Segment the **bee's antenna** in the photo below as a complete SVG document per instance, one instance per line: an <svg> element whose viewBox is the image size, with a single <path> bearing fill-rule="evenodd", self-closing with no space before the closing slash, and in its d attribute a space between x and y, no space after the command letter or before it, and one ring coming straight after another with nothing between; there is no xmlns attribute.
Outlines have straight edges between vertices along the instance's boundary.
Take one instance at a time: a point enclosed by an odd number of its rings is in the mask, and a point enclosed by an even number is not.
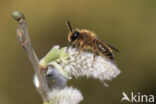
<svg viewBox="0 0 156 104"><path fill-rule="evenodd" d="M72 32L73 32L72 29L71 25L69 21L69 20L66 21L68 29Z"/></svg>

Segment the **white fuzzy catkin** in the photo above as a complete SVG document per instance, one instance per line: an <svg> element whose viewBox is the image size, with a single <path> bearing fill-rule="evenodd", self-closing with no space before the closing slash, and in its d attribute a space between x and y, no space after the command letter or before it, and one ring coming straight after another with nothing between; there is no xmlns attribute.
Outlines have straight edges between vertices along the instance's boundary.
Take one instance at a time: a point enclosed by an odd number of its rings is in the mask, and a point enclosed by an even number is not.
<svg viewBox="0 0 156 104"><path fill-rule="evenodd" d="M72 56L69 60L71 61L68 63L63 63L62 61L61 65L66 72L70 75L72 75L76 77L76 78L80 77L85 76L88 78L92 77L93 78L98 79L104 83L105 85L105 81L111 80L116 77L120 74L120 71L116 65L112 62L107 59L104 59L106 58L100 56L96 56L96 58L93 64L92 65L93 59L93 53L86 52L84 51L80 53L82 54L78 55L78 50L74 48L69 47L66 51L70 56Z"/></svg>
<svg viewBox="0 0 156 104"><path fill-rule="evenodd" d="M83 97L80 91L71 87L66 87L62 89L54 89L51 91L50 91L48 95L49 99L49 103L47 104L79 104L79 101L80 103L83 99Z"/></svg>
<svg viewBox="0 0 156 104"><path fill-rule="evenodd" d="M105 58L100 56L96 56L96 58L93 64L92 65L93 59L93 53L88 52L86 51L82 51L80 55L78 55L78 49L70 47L68 48L63 48L61 49L53 47L51 51L50 51L48 55L42 59L42 63L47 63L43 65L47 65L54 67L54 69L58 70L64 77L65 78L69 79L73 77L71 76L75 76L76 78L83 77L98 79L106 85L105 81L107 81L111 80L116 77L120 74L120 71L116 65L112 62ZM83 99L83 97L80 91L71 87L65 87L60 89L60 87L54 87L52 84L52 88L48 94L49 103L47 104L79 104ZM35 85L39 87L39 83L36 81L38 80L34 80ZM52 77L54 77L53 73L54 74L57 75L54 73L53 72ZM59 80L55 79L58 81L61 81ZM57 74L58 75L60 75L61 74ZM55 55L55 59L54 57Z"/></svg>

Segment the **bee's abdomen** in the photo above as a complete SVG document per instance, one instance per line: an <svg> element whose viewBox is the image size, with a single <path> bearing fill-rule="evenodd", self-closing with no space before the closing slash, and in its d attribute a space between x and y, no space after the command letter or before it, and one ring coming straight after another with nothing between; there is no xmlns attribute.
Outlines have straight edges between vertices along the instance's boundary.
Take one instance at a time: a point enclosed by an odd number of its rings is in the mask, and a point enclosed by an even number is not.
<svg viewBox="0 0 156 104"><path fill-rule="evenodd" d="M100 44L97 44L97 47L100 55L105 56L112 60L114 59L114 55L113 54L107 47Z"/></svg>
<svg viewBox="0 0 156 104"><path fill-rule="evenodd" d="M112 61L114 59L114 55L110 52L105 53L106 57L107 55Z"/></svg>

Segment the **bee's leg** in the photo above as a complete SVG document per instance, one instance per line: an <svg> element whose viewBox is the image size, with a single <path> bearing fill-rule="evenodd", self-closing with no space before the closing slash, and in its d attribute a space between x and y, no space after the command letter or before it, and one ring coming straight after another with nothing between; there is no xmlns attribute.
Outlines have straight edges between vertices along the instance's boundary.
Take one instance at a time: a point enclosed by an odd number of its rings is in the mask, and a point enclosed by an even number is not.
<svg viewBox="0 0 156 104"><path fill-rule="evenodd" d="M80 48L78 53L76 57L78 57L80 55L84 48L84 44L83 44L79 46L81 47Z"/></svg>
<svg viewBox="0 0 156 104"><path fill-rule="evenodd" d="M85 43L84 45L84 42L81 46L80 44L80 48L78 54L79 56L82 51L83 51Z"/></svg>
<svg viewBox="0 0 156 104"><path fill-rule="evenodd" d="M93 64L95 60L97 53L94 47L93 52L93 57L92 66L93 68Z"/></svg>
<svg viewBox="0 0 156 104"><path fill-rule="evenodd" d="M82 51L83 51L84 47L83 45L82 47L80 47L78 54L79 56Z"/></svg>

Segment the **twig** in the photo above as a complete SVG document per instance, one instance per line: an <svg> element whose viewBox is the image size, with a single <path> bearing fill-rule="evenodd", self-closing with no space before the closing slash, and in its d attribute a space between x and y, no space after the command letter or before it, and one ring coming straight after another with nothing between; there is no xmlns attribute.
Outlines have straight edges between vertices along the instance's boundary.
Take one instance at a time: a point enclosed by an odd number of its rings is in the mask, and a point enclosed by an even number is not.
<svg viewBox="0 0 156 104"><path fill-rule="evenodd" d="M18 22L18 27L16 33L17 33L17 37L21 45L24 49L25 50L27 55L28 55L30 61L33 67L34 71L38 78L39 82L39 88L38 86L37 90L41 96L43 101L44 102L48 102L48 97L47 92L48 94L49 90L46 79L46 70L45 70L39 66L39 60L35 53L35 52L31 44L31 43L28 33L27 27L27 23L25 18L23 14L19 12L15 11L15 13L14 11L12 15Z"/></svg>

